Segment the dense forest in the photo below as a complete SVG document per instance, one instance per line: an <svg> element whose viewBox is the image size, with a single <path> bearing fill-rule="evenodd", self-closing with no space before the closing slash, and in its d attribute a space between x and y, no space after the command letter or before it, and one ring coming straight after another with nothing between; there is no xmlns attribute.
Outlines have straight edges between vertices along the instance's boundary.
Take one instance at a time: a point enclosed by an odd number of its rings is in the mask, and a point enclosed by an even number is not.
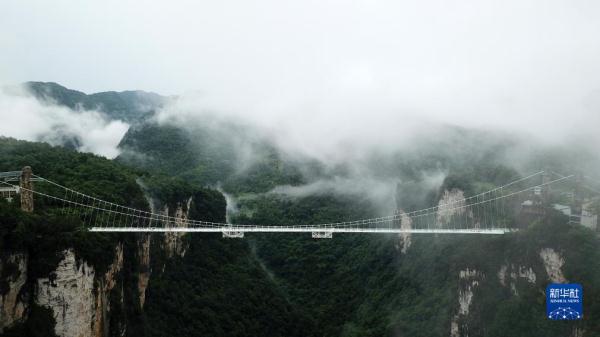
<svg viewBox="0 0 600 337"><path fill-rule="evenodd" d="M152 247L152 268L156 270L165 269L151 280L145 312L140 311L140 305L135 296L138 271L136 249L139 238L133 235L93 233L86 231L78 217L68 217L40 204L32 214L22 212L16 203L9 203L2 198L0 202L0 246L3 259L15 252L26 252L29 258L28 283L21 292L22 297L31 298L35 292L35 279L51 276L66 249L71 248L100 274L104 273L114 258L114 247L119 243L125 246L126 272L120 276L124 288L116 296L121 296L126 305L112 308L116 320L129 324L128 335L139 336L145 332L150 336L163 336L173 333L188 335L200 333L230 335L231 329L237 329L236 335L251 335L273 330L273 335L287 336L291 330L303 334L302 323L309 320L290 305L271 284L267 275L250 253L249 247L242 242L224 241L214 235L185 237L190 251L183 257L168 259L158 241ZM39 143L32 143L5 138L0 140L1 171L13 170L27 164L32 166L38 175L48 177L67 186L76 186L87 193L115 200L131 207L149 208L135 179L145 176L144 172L127 168L100 157ZM153 197L173 204L184 192L186 198L193 195L195 201L189 211L191 218L208 221L225 221L225 199L216 191L200 188L179 190L183 183L176 179L155 177L146 180ZM53 321L51 312L32 303L27 320L4 331L3 336L53 336ZM9 263L2 269L0 293L5 294L8 283L16 270ZM199 314L203 319L187 327L180 324L182 318L193 322Z"/></svg>
<svg viewBox="0 0 600 337"><path fill-rule="evenodd" d="M110 294L110 323L105 336L457 336L600 336L600 238L592 229L570 223L562 212L554 211L526 224L520 231L500 236L438 235L412 235L409 244L399 235L338 234L329 240L316 240L307 235L283 234L247 234L243 240L222 238L220 234L194 233L175 238L180 250L175 254L169 253L167 235L100 234L88 232L78 216L65 216L51 204L40 201L34 213L23 213L17 202L0 201L0 256L3 262L20 251L28 255L27 282L18 297L29 303L25 319L4 330L0 336L53 336L56 322L50 309L36 304L37 278L51 278L68 248L102 275L115 263L115 247L123 245L123 267ZM170 216L180 207L191 219L249 224L296 224L321 223L375 217L398 209L413 210L436 205L446 191L456 189L472 196L545 167L563 173L586 168L588 152L533 145L525 160L509 160L524 140L500 133L482 135L482 131L445 126L435 139L420 139L419 146L386 153L374 151L363 160L352 162L326 162L313 158L290 155L245 126L234 123L187 125L158 122L147 115L130 128L120 144L121 155L114 160L45 144L0 137L0 171L14 171L30 165L34 173L86 193L138 209L164 211ZM547 251L558 256L563 280L581 283L585 291L584 320L575 322L549 322L545 317L545 288L551 279L546 262L541 256ZM132 113L132 106L116 100L115 94L87 95L59 87L31 83L38 95L49 95L63 105L120 106L113 118ZM0 270L0 295L6 295L19 268L7 261ZM374 182L384 186L385 208L381 202L381 192L370 189ZM143 242L149 242L149 259L140 253ZM148 277L143 297L138 296L144 277Z"/></svg>
<svg viewBox="0 0 600 337"><path fill-rule="evenodd" d="M28 82L24 84L26 90L39 100L53 104L62 105L75 110L83 109L99 111L111 119L117 119L132 123L148 118L168 101L168 98L154 93L139 91L132 91L116 92L112 91L96 93L88 95L82 92L70 89L53 82Z"/></svg>
<svg viewBox="0 0 600 337"><path fill-rule="evenodd" d="M485 285L477 289L473 303L476 313L461 322L469 327L469 334L477 336L506 336L506 330L513 336L565 336L573 330L573 324L548 324L543 315L536 315L544 310L545 271L539 257L539 250L550 246L564 253L566 277L588 285L590 301L586 301L586 312L597 312L597 306L592 304L599 294L594 285L599 279L598 238L587 229L567 226L568 220L556 212L539 223L534 223L526 230L499 238L429 236L413 237L413 244L405 255L398 250L399 240L396 236L371 236L337 235L333 240L316 241L307 237L278 234L247 235L246 239L253 255L285 298L314 322L313 334L321 336L379 336L383 335L448 336L451 317L456 311L460 271L474 269L485 275ZM213 140L216 132L210 128L196 127L192 129L151 123L129 132L121 146L147 158L165 158L184 147L183 158L190 158L182 165L165 164L162 170L188 177L198 171L206 183L221 182L225 191L237 197L237 213L233 214L233 222L263 224L323 223L375 216L380 211L367 195L341 195L331 190L302 197L289 197L268 191L279 185L296 186L346 175L352 178L352 171L342 165L330 167L304 159L292 161L283 154L270 151L268 144L254 144L265 147L249 166L236 171L234 147L226 142ZM398 177L396 200L398 207L417 209L435 204L444 190L459 188L471 196L520 177L518 171L547 167L563 172L571 169L562 159L581 155L558 149L539 149L517 167L511 168L504 164L518 142L500 134L487 138L487 142L477 141L481 134L463 129L448 129L444 135L424 143L421 148L388 156L372 154L377 165L368 168L379 177ZM540 276L534 284L518 281L514 292L501 284L496 275L505 264L529 266ZM439 187L426 188L427 173L440 169L449 172ZM160 162L131 161L126 152L119 160L137 167L151 166L160 171ZM206 163L220 163L227 168L215 170L219 175L204 175ZM598 320L592 315L584 325L587 333L597 330ZM204 143L219 144L220 149L211 153L202 148ZM147 149L135 142L161 144ZM447 144L452 144L453 151L447 151Z"/></svg>

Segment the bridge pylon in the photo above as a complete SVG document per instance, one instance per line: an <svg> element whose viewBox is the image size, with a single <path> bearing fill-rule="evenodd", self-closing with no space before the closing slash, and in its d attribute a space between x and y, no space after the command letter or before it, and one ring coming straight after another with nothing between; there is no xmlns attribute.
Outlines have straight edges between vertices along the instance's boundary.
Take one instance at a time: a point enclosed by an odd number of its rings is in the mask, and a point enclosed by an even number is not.
<svg viewBox="0 0 600 337"><path fill-rule="evenodd" d="M26 212L33 212L34 208L33 187L34 189L33 183L31 178L33 174L30 166L25 166L22 170L20 178L20 193L21 209Z"/></svg>

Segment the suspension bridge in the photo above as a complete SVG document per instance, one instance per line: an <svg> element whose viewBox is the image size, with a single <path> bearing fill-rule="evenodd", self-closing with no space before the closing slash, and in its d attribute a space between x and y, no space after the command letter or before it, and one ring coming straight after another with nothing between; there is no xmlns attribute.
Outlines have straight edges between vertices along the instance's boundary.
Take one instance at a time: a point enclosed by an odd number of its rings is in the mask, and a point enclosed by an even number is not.
<svg viewBox="0 0 600 337"><path fill-rule="evenodd" d="M455 234L473 234L496 235L517 231L516 216L540 216L548 209L547 200L552 190L563 183L572 179L574 175L564 176L541 171L480 193L470 196L464 196L460 190L446 191L436 206L412 211L399 210L388 216L339 222L312 224L277 224L251 225L202 221L188 218L185 214L177 216L135 208L118 204L89 195L32 173L31 168L27 167L22 171L0 172L0 191L5 198L20 197L22 209L32 212L34 199L44 199L43 204L54 208L67 215L79 217L84 227L93 232L136 232L141 233L164 232L186 232L221 233L225 237L238 238L243 237L245 233L311 233L313 238L331 238L334 233ZM41 188L33 188L34 183Z"/></svg>

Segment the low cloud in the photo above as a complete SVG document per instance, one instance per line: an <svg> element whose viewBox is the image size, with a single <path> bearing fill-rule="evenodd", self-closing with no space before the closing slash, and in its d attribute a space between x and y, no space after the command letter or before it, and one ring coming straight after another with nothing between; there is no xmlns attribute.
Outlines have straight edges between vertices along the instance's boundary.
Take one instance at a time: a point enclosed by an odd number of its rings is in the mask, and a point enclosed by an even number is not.
<svg viewBox="0 0 600 337"><path fill-rule="evenodd" d="M72 2L14 1L3 6L4 20L0 20L0 39L5 47L0 55L0 72L11 83L39 78L51 79L87 91L142 89L177 95L197 89L164 111L166 117L190 124L190 116L199 116L198 122L207 123L206 112L254 124L264 128L284 148L328 160L350 160L366 151L404 147L415 134L437 136L430 124L448 124L532 134L546 142L562 143L576 136L593 148L600 145L597 127L600 123L600 44L598 37L600 2L588 0L553 0L546 2L531 0L481 1L315 1L290 3L272 0L225 2L194 2L178 0L145 6L121 1L117 12L103 2L78 4ZM47 36L60 48L47 48ZM98 45L107 52L98 57ZM165 24L148 26L146 22L161 22ZM83 27L71 35L72 27ZM110 30L104 23L110 17ZM96 76L88 76L91 68Z"/></svg>
<svg viewBox="0 0 600 337"><path fill-rule="evenodd" d="M91 152L111 159L120 154L117 146L129 127L127 123L116 120L111 121L107 119L98 111L86 110L72 110L66 107L57 105L52 102L38 100L32 96L23 88L2 88L0 92L0 135L12 137L19 139L34 141L42 141L55 145L67 145L83 152Z"/></svg>
<svg viewBox="0 0 600 337"><path fill-rule="evenodd" d="M391 177L375 177L351 175L347 177L336 176L328 179L320 179L308 184L297 186L286 185L278 186L267 194L279 195L291 198L301 198L318 195L336 195L356 197L362 198L370 201L373 205L377 207L382 214L388 214L398 207L397 192L397 186L403 182L400 179ZM423 176L421 180L417 183L424 194L439 187L444 180L445 174L441 172L435 172ZM417 196L407 196L411 198L417 198Z"/></svg>

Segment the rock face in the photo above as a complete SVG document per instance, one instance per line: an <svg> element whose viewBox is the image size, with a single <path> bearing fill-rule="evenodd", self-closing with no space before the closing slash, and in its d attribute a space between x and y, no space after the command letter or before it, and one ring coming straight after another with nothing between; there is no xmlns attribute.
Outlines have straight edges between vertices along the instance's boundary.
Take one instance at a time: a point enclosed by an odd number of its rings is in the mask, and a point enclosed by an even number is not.
<svg viewBox="0 0 600 337"><path fill-rule="evenodd" d="M92 336L93 329L90 322L95 321L94 316L96 307L93 294L95 273L93 268L83 261L77 262L73 250L67 250L54 273L54 279L45 278L37 280L36 295L35 293L36 301L39 305L48 307L52 309L56 321L55 332L58 336Z"/></svg>
<svg viewBox="0 0 600 337"><path fill-rule="evenodd" d="M412 243L411 238L411 233L399 233L399 242L396 248L401 250L401 253L405 254L410 247ZM402 212L400 217L401 221L400 224L400 228L403 229L410 230L412 227L412 219L404 212Z"/></svg>
<svg viewBox="0 0 600 337"><path fill-rule="evenodd" d="M510 264L502 265L497 275L500 283L505 286L509 285L511 290L514 295L518 295L516 284L518 279L522 279L526 281L531 284L536 284L537 276L531 267L526 267L521 265L517 266Z"/></svg>
<svg viewBox="0 0 600 337"><path fill-rule="evenodd" d="M27 280L27 266L28 258L26 254L20 253L16 253L8 256L4 261L0 260L0 275L2 275L10 264L13 270L7 280L8 286L5 293L0 293L0 333L6 328L24 319L24 315L26 307L26 301L20 297L21 295L21 291Z"/></svg>
<svg viewBox="0 0 600 337"><path fill-rule="evenodd" d="M453 217L458 216L463 216L467 211L465 207L465 201L464 192L459 189L453 189L449 191L445 189L444 193L438 203L439 210L437 214L436 222L438 227L442 227L451 223ZM465 214L468 216L473 216L470 214Z"/></svg>
<svg viewBox="0 0 600 337"><path fill-rule="evenodd" d="M123 267L123 249L120 244L116 249L115 259L105 274L97 278L95 269L82 260L78 260L72 250L64 250L64 257L59 263L51 278L38 279L35 291L35 300L38 305L50 308L56 321L55 332L58 336L65 337L104 336L108 331L108 314L110 310L110 292L116 285L117 274Z"/></svg>
<svg viewBox="0 0 600 337"><path fill-rule="evenodd" d="M479 286L480 282L484 277L482 273L476 270L468 268L459 272L458 308L458 312L454 316L451 321L450 332L451 337L467 336L467 326L460 323L469 315L469 311L474 294L474 289Z"/></svg>
<svg viewBox="0 0 600 337"><path fill-rule="evenodd" d="M138 292L140 307L143 308L145 303L146 292L152 272L151 267L151 235L142 235L139 239L137 245L137 254L139 263L140 271L138 275ZM153 199L147 196L153 213L161 213L165 216L175 218L171 225L177 227L184 227L189 217L190 206L193 201L192 197L188 198L187 201L177 203L174 212L171 212L167 204L160 210ZM183 257L188 247L183 240L185 233L170 232L164 234L163 248L166 257L171 258L175 256Z"/></svg>
<svg viewBox="0 0 600 337"><path fill-rule="evenodd" d="M168 258L172 257L176 255L183 257L187 249L182 239L185 233L173 232L165 233L165 251ZM178 203L176 207L175 212L171 215L170 214L168 206L164 207L163 214L172 216L175 218L173 224L176 227L185 227L185 221L189 219L189 211L192 200L191 196L186 203Z"/></svg>
<svg viewBox="0 0 600 337"><path fill-rule="evenodd" d="M49 277L37 279L28 279L28 254L16 252L0 256L0 321L0 333L17 323L26 321L30 305L35 304L50 309L56 322L55 334L62 337L87 337L122 336L126 334L125 317L118 316L124 312L125 293L123 281L124 250L122 243L115 246L115 258L103 274L99 274L92 264L78 257L72 248L62 251L62 259ZM137 289L131 289L138 298L142 309L145 303L147 290L152 272L151 267L151 245L157 242L165 257L184 256L187 246L183 239L184 233L167 233L164 237L155 235L156 242L152 242L151 235L141 235L137 241L137 248L126 258L134 258L139 267L137 278ZM173 217L172 226L183 227L189 218L189 211L193 200L191 196L182 202L177 203L173 210L166 207L158 211L152 206L153 212Z"/></svg>
<svg viewBox="0 0 600 337"><path fill-rule="evenodd" d="M145 233L138 242L138 256L140 267L140 272L138 276L138 286L140 307L143 308L145 303L146 289L147 289L151 273L150 266L150 254L151 236Z"/></svg>
<svg viewBox="0 0 600 337"><path fill-rule="evenodd" d="M113 262L109 267L107 271L102 278L97 279L98 289L96 299L96 304L95 321L93 322L94 332L93 336L99 337L107 335L109 331L110 311L111 305L110 298L110 293L117 285L118 275L123 268L124 254L123 247L120 243L115 249L115 257ZM123 336L125 335L125 326L119 326L112 329L118 332L118 335ZM123 302L123 298L121 293L120 301Z"/></svg>
<svg viewBox="0 0 600 337"><path fill-rule="evenodd" d="M563 274L561 269L564 264L564 260L558 252L551 248L542 248L539 254L542 260L549 279L551 281L555 283L564 283L567 281Z"/></svg>

